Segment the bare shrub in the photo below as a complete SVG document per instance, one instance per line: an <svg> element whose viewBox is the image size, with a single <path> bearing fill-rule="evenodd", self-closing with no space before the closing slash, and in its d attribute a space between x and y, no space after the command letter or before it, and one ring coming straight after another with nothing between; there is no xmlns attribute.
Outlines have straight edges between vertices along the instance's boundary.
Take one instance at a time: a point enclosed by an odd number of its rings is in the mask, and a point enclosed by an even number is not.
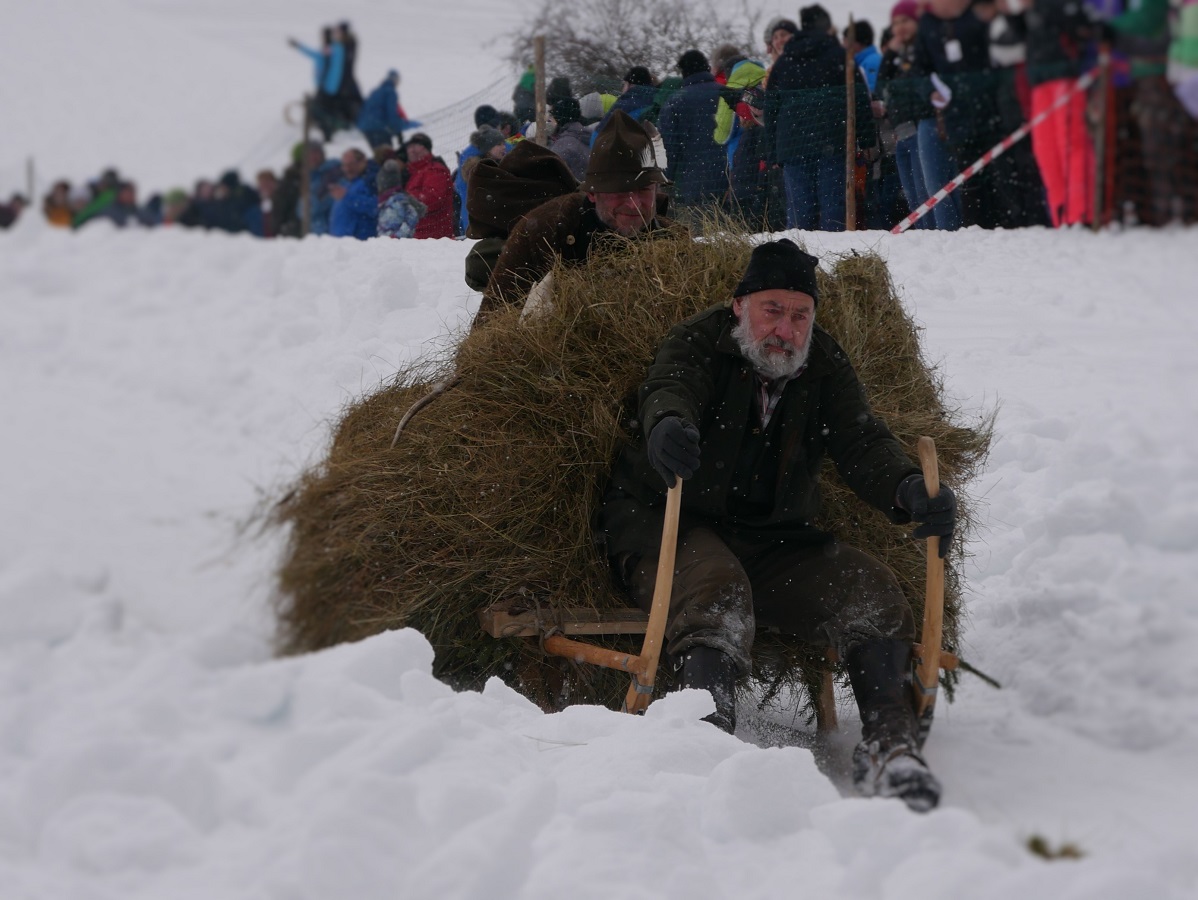
<svg viewBox="0 0 1198 900"><path fill-rule="evenodd" d="M533 40L538 34L546 37L546 66L549 77L569 76L575 95L598 89L618 89L619 82L630 67L642 64L658 77L677 75L676 63L681 53L696 48L709 55L719 45L733 41L746 53L757 49L760 12L750 0L716 3L711 0L595 0L543 0L538 10L508 37L513 43L509 59L517 65L527 66L533 58Z"/></svg>

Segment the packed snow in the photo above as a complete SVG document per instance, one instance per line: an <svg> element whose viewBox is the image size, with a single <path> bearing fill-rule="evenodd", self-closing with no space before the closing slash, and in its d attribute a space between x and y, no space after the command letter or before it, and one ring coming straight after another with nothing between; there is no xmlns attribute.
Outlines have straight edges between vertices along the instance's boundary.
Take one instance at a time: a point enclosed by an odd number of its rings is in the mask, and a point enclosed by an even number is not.
<svg viewBox="0 0 1198 900"><path fill-rule="evenodd" d="M282 539L250 527L263 502L322 454L341 409L413 357L451 344L478 306L461 277L469 241L276 241L166 229L123 232L99 222L71 235L28 216L0 237L0 498L0 896L5 900L649 897L1010 898L1065 900L1198 897L1198 787L1193 754L1198 733L1198 469L1195 459L1198 231L795 234L817 254L873 250L883 255L954 400L968 413L999 408L993 454L976 487L983 514L967 571L970 593L964 657L1003 684L1000 691L967 674L953 704L941 704L926 754L946 788L940 809L920 817L897 801L854 798L846 772L857 723L850 697L841 696L841 734L823 744L803 719L744 707L737 737L699 721L713 707L706 693L661 696L642 718L581 706L548 716L500 682L459 694L431 677L432 647L410 629L292 659L273 657L270 597ZM228 78L251 78L261 64L246 34L266 44L327 20L385 15L375 4L117 4L119 15L59 0L64 26L120 41L130 32L159 52L166 37L231 45L220 66L180 56L176 68L144 72L148 90L213 76L195 96L214 103ZM514 15L514 4L408 9L401 38L433 59L433 35L453 28L475 51L445 66L430 105L465 96L498 59L478 49ZM107 164L175 177L152 151L179 137L164 117L137 112L93 158L87 142L57 149L64 175ZM45 73L45 84L114 91L130 60L121 52L51 59L4 28L2 64ZM205 153L246 142L247 114L238 106L233 120L204 124ZM23 108L20 126L55 135L64 124L38 104ZM1083 858L1046 861L1026 849L1031 837L1080 849ZM405 105L417 116L415 76L403 64ZM283 54L267 68L289 65L302 87L308 70ZM19 14L36 39L41 19Z"/></svg>

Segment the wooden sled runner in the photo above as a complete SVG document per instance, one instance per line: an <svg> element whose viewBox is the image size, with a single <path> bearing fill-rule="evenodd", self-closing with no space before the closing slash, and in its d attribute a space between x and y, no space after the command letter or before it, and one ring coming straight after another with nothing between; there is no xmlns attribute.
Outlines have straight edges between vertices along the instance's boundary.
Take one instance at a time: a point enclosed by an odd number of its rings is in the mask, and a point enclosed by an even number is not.
<svg viewBox="0 0 1198 900"><path fill-rule="evenodd" d="M628 713L642 713L651 700L668 614L676 549L681 498L681 481L668 490L662 542L650 614L632 608L617 610L570 609L555 611L550 622L537 611L517 611L516 602L499 602L479 612L480 624L485 632L496 638L540 638L543 650L548 654L630 673L631 683L623 708ZM941 671L959 667L958 657L941 649L944 597L944 564L939 555L939 537L927 538L927 583L921 641L913 645L913 699L921 744L930 730ZM832 666L840 660L834 650L829 649L818 697L813 697L818 732L827 733L837 730ZM574 639L581 635L645 634L640 654L620 652ZM940 492L935 443L928 437L919 438L918 451L929 496L934 497Z"/></svg>

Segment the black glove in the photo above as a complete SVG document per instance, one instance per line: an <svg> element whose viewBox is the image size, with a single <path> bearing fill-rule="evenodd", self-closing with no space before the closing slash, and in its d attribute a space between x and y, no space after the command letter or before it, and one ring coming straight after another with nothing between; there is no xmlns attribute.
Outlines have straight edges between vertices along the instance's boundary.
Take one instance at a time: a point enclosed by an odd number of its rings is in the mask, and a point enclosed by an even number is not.
<svg viewBox="0 0 1198 900"><path fill-rule="evenodd" d="M934 536L940 537L939 556L944 559L950 545L955 525L956 509L955 495L951 489L941 484L937 497L929 498L924 478L920 475L911 475L901 482L896 494L897 504L911 515L912 520L920 524L913 533L915 538L922 539Z"/></svg>
<svg viewBox="0 0 1198 900"><path fill-rule="evenodd" d="M689 478L698 470L700 450L699 442L700 434L696 427L676 416L669 416L660 420L650 433L647 442L648 461L662 477L668 487L673 487L676 476L684 480Z"/></svg>

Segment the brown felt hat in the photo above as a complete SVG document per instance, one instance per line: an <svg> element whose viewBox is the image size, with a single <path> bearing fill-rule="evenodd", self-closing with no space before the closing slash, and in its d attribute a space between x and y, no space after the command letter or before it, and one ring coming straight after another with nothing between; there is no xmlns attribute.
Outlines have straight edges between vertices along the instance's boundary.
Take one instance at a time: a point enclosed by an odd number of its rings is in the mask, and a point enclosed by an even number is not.
<svg viewBox="0 0 1198 900"><path fill-rule="evenodd" d="M650 136L638 122L622 110L616 109L596 136L580 191L606 193L640 190L651 184L671 184L657 164Z"/></svg>

